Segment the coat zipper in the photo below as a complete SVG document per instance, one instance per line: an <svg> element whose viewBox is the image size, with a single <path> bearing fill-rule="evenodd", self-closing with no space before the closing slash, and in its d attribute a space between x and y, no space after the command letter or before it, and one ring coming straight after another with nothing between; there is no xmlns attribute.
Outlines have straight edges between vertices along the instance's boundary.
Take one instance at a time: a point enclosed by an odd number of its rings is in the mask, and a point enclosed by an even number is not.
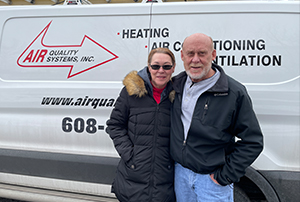
<svg viewBox="0 0 300 202"><path fill-rule="evenodd" d="M153 147L153 151L152 153L153 155L151 163L151 172L150 187L151 187L149 195L151 200L150 201L152 200L152 196L154 184L154 178L153 180L154 176L153 174L154 170L154 166L155 168L154 164L156 156L156 144L157 136L157 132L156 128L158 127L155 127L154 134ZM155 122L154 126L158 125L157 124L157 118L160 107L159 104L157 104L155 118Z"/></svg>
<svg viewBox="0 0 300 202"><path fill-rule="evenodd" d="M204 109L202 117L202 121L203 121L207 113L209 106L209 98L207 98L205 103L204 105ZM182 151L182 155L185 156L186 146L188 136L187 138L183 140ZM187 158L183 158L183 162L186 163L185 160Z"/></svg>

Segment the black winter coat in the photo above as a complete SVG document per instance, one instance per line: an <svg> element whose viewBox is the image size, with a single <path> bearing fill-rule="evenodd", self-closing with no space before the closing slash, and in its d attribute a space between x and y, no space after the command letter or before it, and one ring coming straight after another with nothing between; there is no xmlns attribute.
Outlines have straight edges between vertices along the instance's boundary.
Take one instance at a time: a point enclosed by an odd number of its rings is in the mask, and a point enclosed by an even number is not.
<svg viewBox="0 0 300 202"><path fill-rule="evenodd" d="M112 186L112 190L121 202L156 202L154 201L168 202L175 201L175 196L173 188L174 166L174 162L171 160L169 148L170 128L170 108L171 104L168 95L172 87L169 82L162 94L161 102L157 104L153 97L152 88L149 78L147 67L146 67L138 73L135 71L128 74L125 78L123 82L125 86L122 90L113 110L110 118L107 122L107 130L121 158L117 170L116 176Z"/></svg>
<svg viewBox="0 0 300 202"><path fill-rule="evenodd" d="M185 72L181 73L172 79L174 89L176 93L173 107L171 112L172 116L171 143L171 154L174 160L183 166L192 170L197 173L206 174L214 173L215 178L219 184L224 185L239 181L239 178L243 176L247 167L256 159L263 149L263 136L255 114L252 108L251 100L244 86L230 77L226 75L222 68L214 64L213 67L219 70L221 75L216 84L210 89L202 94L198 99L194 110L193 117L186 141L184 141L184 131L181 119L181 108L183 89L187 76ZM239 140L235 141L236 136Z"/></svg>

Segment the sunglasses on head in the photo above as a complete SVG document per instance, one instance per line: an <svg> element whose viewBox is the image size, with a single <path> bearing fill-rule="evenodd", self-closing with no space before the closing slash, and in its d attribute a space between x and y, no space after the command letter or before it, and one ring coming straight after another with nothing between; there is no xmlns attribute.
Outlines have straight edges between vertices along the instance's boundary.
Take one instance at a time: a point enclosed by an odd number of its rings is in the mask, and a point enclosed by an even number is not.
<svg viewBox="0 0 300 202"><path fill-rule="evenodd" d="M164 70L169 70L174 66L172 65L161 65L163 66L157 65L150 65L153 70L159 70L161 66Z"/></svg>

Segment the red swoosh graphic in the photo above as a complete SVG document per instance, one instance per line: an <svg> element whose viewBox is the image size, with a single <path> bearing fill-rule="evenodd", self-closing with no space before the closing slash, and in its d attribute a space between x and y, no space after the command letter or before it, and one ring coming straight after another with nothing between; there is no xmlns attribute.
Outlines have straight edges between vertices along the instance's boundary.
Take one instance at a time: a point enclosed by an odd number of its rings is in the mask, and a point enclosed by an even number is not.
<svg viewBox="0 0 300 202"><path fill-rule="evenodd" d="M31 68L51 68L56 67L66 68L64 67L70 68L69 74L68 74L67 78L70 78L92 69L109 62L118 58L118 56L85 34L83 38L79 45L48 45L44 43L44 39L49 28L52 22L52 20L37 36L29 45L18 58L17 63L20 67ZM92 48L97 48L97 51L93 54L96 56L101 55L100 51L104 51L107 56L108 53L109 58L105 58L100 61L96 62L96 64L88 65L81 70L73 73L75 64L72 64L72 62L65 64L54 64L50 62L43 62L45 56L41 56L42 51L44 51L43 54L49 53L49 51L54 50L58 48L67 50L69 48L77 48L80 53L80 51L86 43L91 43L94 47ZM38 62L40 56L42 61ZM33 56L33 62L31 60ZM34 53L35 49L37 51ZM38 56L39 52L40 55Z"/></svg>

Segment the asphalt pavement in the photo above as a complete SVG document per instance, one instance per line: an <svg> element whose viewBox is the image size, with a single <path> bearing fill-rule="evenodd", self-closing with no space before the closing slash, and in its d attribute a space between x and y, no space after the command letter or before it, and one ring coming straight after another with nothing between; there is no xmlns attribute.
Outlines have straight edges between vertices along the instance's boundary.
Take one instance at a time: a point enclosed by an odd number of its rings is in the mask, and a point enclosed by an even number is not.
<svg viewBox="0 0 300 202"><path fill-rule="evenodd" d="M26 202L24 201L14 200L12 199L0 198L0 202Z"/></svg>

